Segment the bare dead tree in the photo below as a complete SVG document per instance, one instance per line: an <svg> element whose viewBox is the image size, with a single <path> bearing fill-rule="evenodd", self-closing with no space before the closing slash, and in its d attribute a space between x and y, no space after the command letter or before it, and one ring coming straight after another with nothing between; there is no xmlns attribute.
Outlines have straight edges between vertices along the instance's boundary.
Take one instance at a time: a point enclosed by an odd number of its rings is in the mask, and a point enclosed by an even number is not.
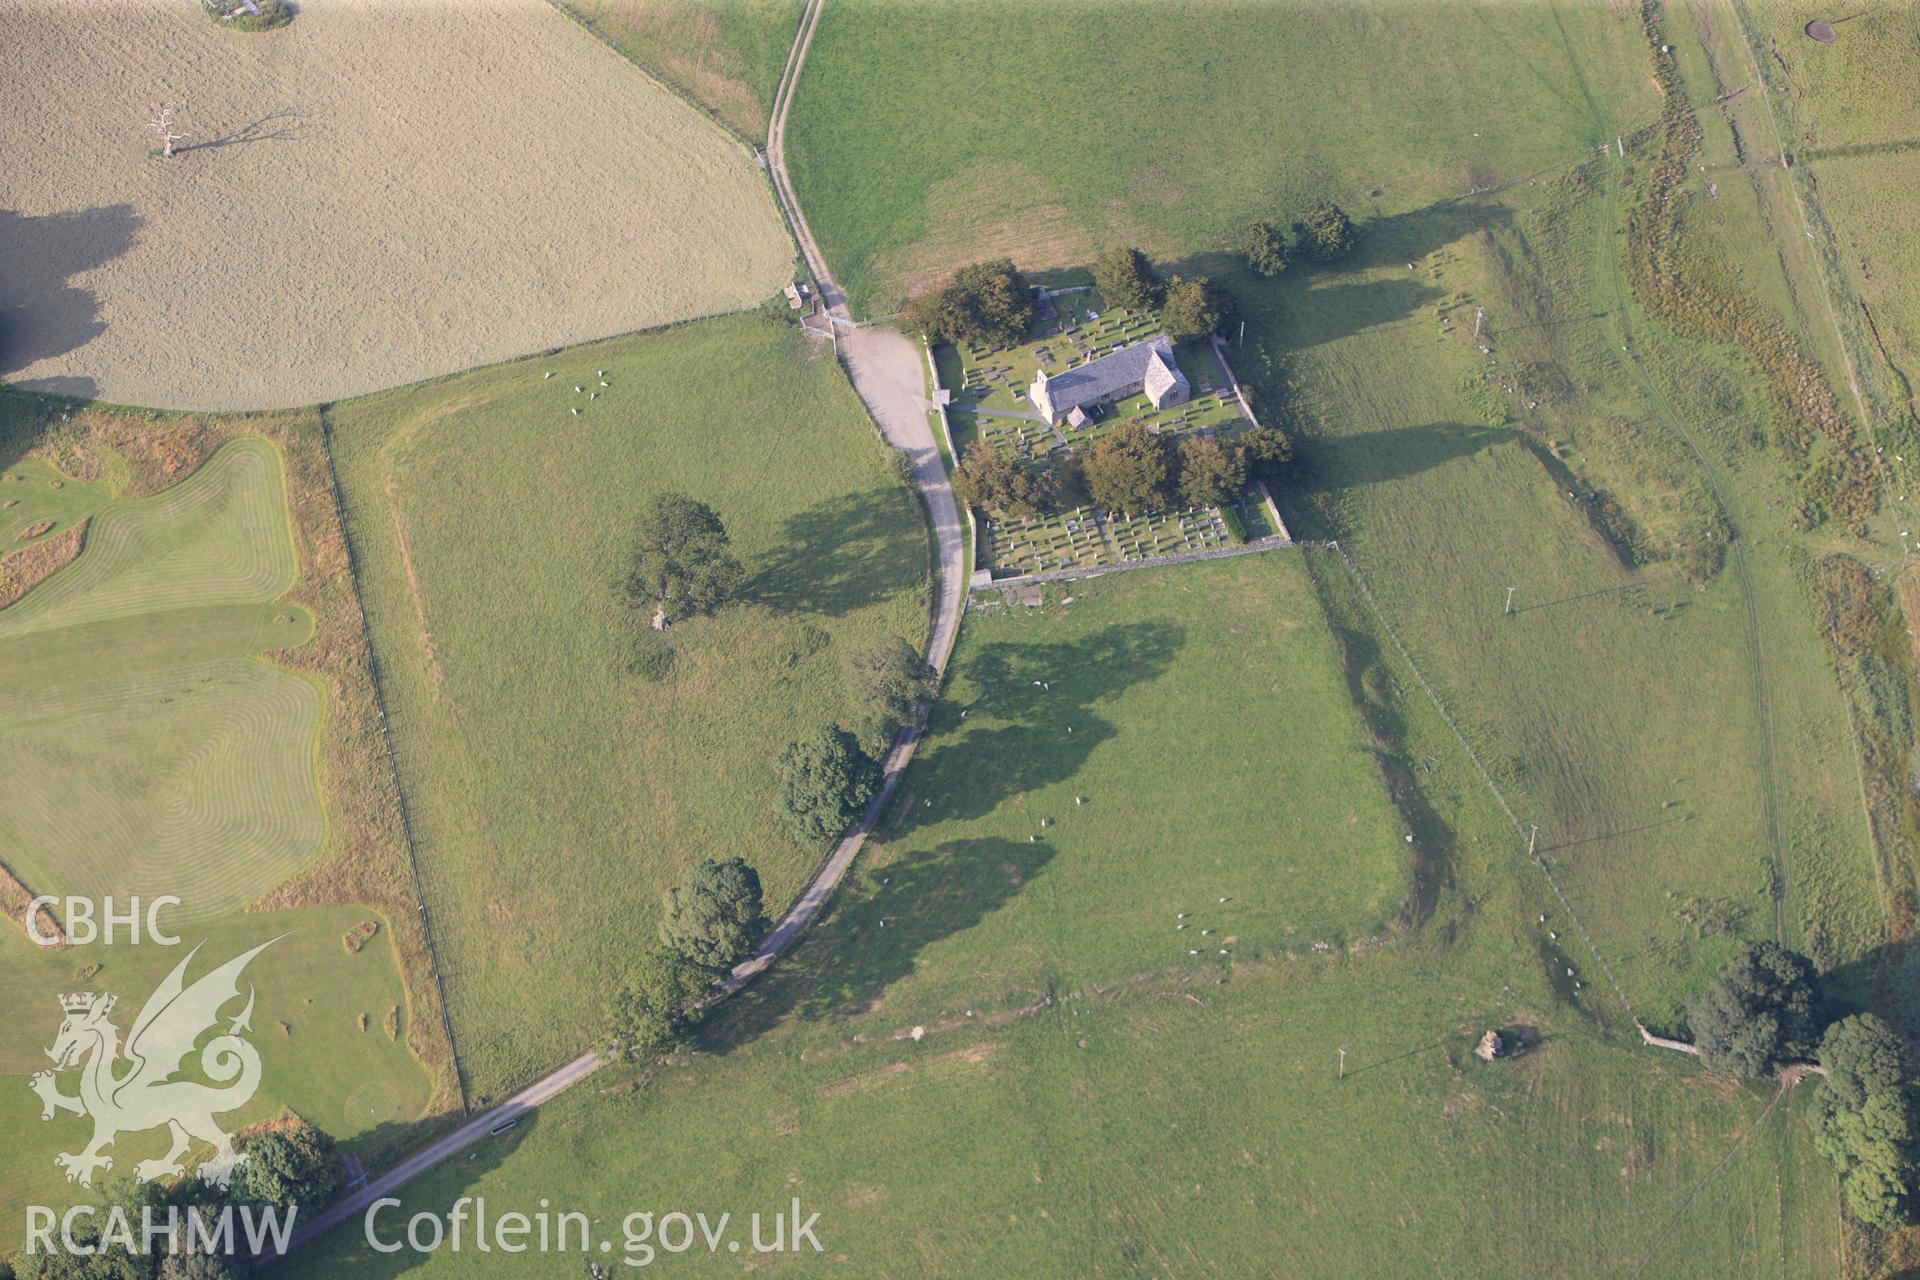
<svg viewBox="0 0 1920 1280"><path fill-rule="evenodd" d="M175 132L172 127L172 105L165 103L154 103L150 105L155 117L149 122L162 143L162 157L171 158L174 154L174 144L190 135Z"/></svg>

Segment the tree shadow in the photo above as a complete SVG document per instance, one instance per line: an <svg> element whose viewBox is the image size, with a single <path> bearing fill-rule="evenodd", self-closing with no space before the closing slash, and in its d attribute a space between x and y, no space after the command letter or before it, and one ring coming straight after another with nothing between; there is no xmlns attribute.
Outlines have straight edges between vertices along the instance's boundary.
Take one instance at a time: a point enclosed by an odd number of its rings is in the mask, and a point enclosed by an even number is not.
<svg viewBox="0 0 1920 1280"><path fill-rule="evenodd" d="M896 839L927 820L950 821L983 818L1010 798L1075 777L1096 748L1117 732L1096 708L1131 685L1154 681L1168 669L1187 638L1184 628L1169 623L1145 622L1110 626L1076 643L994 642L974 646L938 708L903 791L912 792L917 781L938 778L959 783L935 799L936 808L906 809L886 835ZM952 695L969 688L974 697L964 701ZM968 724L969 716L981 716L978 727Z"/></svg>
<svg viewBox="0 0 1920 1280"><path fill-rule="evenodd" d="M723 1002L699 1031L700 1048L719 1055L744 1046L788 1018L796 1015L809 1021L846 1019L864 1012L894 983L915 973L921 953L930 945L973 928L1012 899L1056 854L1048 843L986 838L945 843L911 853L844 885L805 941L758 981Z"/></svg>
<svg viewBox="0 0 1920 1280"><path fill-rule="evenodd" d="M1418 426L1345 435L1317 435L1302 440L1283 487L1303 499L1406 479L1482 450L1508 443L1519 434L1513 429L1452 422L1438 422Z"/></svg>
<svg viewBox="0 0 1920 1280"><path fill-rule="evenodd" d="M124 255L133 245L144 222L127 203L39 216L0 209L0 292L0 377L83 346L106 330L97 299L89 290L68 285L68 279ZM67 376L15 381L17 387L72 396L91 396L95 388L91 378Z"/></svg>
<svg viewBox="0 0 1920 1280"><path fill-rule="evenodd" d="M963 821L987 815L1010 798L1075 777L1094 748L1118 732L1096 709L1130 685L1151 681L1166 671L1186 639L1184 628L1163 623L1111 625L1077 643L999 642L968 646L957 665L909 772L898 789L904 811L876 834L893 844L906 843L926 820ZM875 871L856 874L841 886L808 936L757 981L718 1006L701 1033L702 1047L717 1054L742 1046L790 1016L845 1017L864 1009L893 982L912 973L925 946L974 926L1009 899L1055 855L1046 841L981 837L917 849ZM930 809L919 803L935 780L954 789L940 791Z"/></svg>
<svg viewBox="0 0 1920 1280"><path fill-rule="evenodd" d="M189 152L216 149L258 142L285 141L298 140L308 136L305 116L291 109L283 109L263 117L222 136L178 147L174 150L176 157Z"/></svg>
<svg viewBox="0 0 1920 1280"><path fill-rule="evenodd" d="M901 496L898 490L879 490L843 495L786 519L779 533L777 546L768 553L743 589L742 598L778 610L808 611L838 616L878 603L920 585L925 572L919 553L923 541L917 528L898 518Z"/></svg>

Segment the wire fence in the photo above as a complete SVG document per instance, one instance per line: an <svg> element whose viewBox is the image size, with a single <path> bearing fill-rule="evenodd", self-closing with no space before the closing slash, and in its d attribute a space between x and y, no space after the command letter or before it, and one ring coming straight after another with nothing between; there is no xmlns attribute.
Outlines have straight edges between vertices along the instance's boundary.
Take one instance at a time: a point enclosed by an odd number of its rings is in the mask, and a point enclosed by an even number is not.
<svg viewBox="0 0 1920 1280"><path fill-rule="evenodd" d="M1610 986L1646 1042L1654 1041L1577 911L1573 907L1548 863L1532 850L1532 837L1517 817L1515 811L1385 615L1371 587L1349 552L1336 540L1304 545L1324 546L1336 552L1368 606L1369 611L1442 720L1509 821L1517 837L1529 844L1528 859L1538 868Z"/></svg>

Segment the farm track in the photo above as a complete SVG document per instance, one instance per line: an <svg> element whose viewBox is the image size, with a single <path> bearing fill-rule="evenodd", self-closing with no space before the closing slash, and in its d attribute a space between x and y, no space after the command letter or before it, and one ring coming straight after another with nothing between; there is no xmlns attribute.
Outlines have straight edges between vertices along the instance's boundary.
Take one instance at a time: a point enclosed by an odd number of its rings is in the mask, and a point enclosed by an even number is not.
<svg viewBox="0 0 1920 1280"><path fill-rule="evenodd" d="M958 510L931 426L919 348L895 330L855 325L794 199L784 160L784 126L798 76L819 17L822 0L809 0L776 99L768 149L770 171L807 264L814 275L848 375L888 442L908 453L935 535L937 561L926 659L944 675L966 601L966 558ZM311 1243L407 1182L442 1163L594 1074L606 1060L591 1052L568 1063L415 1154L315 1217L288 1240L288 1253ZM882 782L857 825L842 836L787 913L750 956L718 984L716 999L732 994L761 974L797 942L829 901L889 803L913 757L924 730L924 711L920 721L901 729L884 760ZM270 1255L259 1260L264 1267L278 1259Z"/></svg>

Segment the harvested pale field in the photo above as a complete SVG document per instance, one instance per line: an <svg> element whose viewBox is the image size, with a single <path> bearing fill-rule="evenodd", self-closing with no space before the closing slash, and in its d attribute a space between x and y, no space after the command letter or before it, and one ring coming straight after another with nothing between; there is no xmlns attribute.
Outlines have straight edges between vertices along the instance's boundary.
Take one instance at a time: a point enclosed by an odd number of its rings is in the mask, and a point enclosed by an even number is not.
<svg viewBox="0 0 1920 1280"><path fill-rule="evenodd" d="M305 0L289 28L251 35L216 28L191 0L126 0L86 5L30 0L0 7L0 47L7 50L0 105L10 129L0 200L0 375L20 385L135 404L215 410L283 406L335 399L537 350L757 303L778 290L793 254L752 157L707 121L539 0L382 5L371 0ZM183 150L169 161L152 156L149 102L172 101Z"/></svg>

